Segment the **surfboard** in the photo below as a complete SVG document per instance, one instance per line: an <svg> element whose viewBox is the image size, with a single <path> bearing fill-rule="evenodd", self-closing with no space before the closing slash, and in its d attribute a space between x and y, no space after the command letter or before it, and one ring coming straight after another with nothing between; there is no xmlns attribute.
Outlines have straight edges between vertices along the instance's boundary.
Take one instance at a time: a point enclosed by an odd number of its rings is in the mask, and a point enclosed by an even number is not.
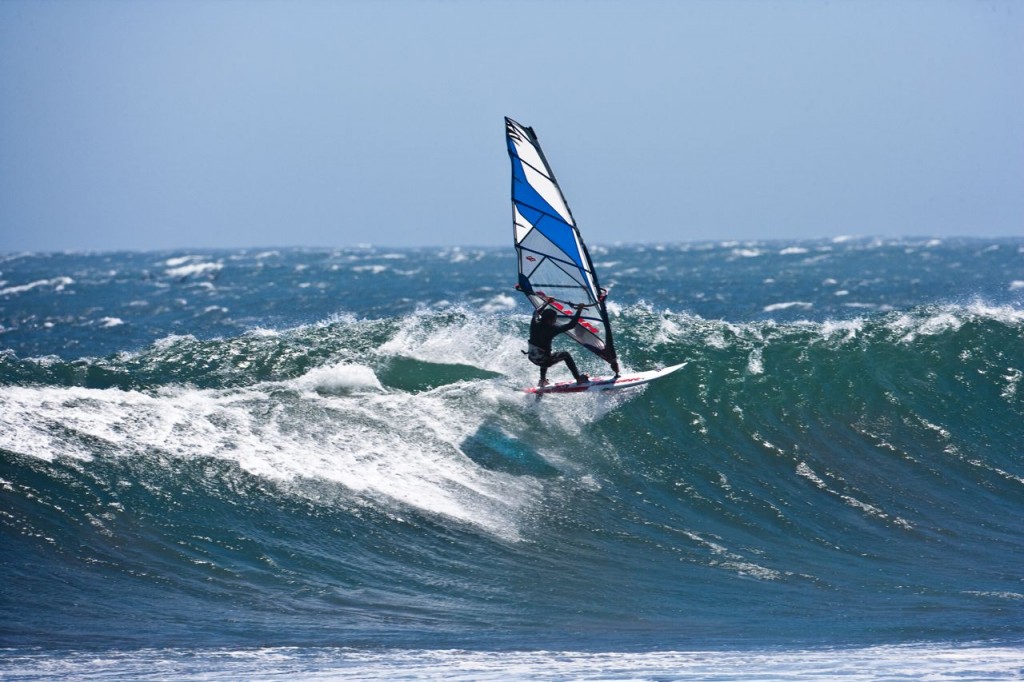
<svg viewBox="0 0 1024 682"><path fill-rule="evenodd" d="M684 367L688 363L684 362L664 369L629 373L616 377L595 377L584 383L578 383L574 381L558 382L541 387L533 386L523 389L525 393L540 395L562 393L596 392L633 387L645 384L673 373Z"/></svg>

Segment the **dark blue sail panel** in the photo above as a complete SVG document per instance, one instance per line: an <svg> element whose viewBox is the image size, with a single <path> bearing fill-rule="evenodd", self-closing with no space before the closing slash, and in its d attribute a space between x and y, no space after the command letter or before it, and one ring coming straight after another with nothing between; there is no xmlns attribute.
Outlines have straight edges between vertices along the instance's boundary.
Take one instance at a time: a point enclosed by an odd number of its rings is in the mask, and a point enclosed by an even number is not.
<svg viewBox="0 0 1024 682"><path fill-rule="evenodd" d="M514 235L519 267L519 287L528 297L535 308L541 307L549 295L555 299L553 306L562 318L572 317L578 304L587 306L579 326L568 332L569 336L617 368L610 326L604 300L594 267L570 210L541 149L533 130L506 118L506 138L512 165L512 192Z"/></svg>
<svg viewBox="0 0 1024 682"><path fill-rule="evenodd" d="M513 201L525 222L542 233L552 244L563 251L565 257L576 263L581 271L581 277L585 277L585 267L582 261L580 249L578 245L574 226L563 219L557 210L527 181L521 160L513 155Z"/></svg>

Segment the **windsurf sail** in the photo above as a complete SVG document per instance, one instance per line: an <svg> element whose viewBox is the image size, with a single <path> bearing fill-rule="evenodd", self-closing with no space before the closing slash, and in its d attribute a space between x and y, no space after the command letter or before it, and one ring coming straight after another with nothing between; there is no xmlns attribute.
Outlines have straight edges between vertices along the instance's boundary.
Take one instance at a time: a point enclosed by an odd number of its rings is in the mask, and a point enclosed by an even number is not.
<svg viewBox="0 0 1024 682"><path fill-rule="evenodd" d="M536 310L542 307L549 296L555 299L552 305L560 317L560 325L575 314L575 307L582 302L586 307L577 326L565 333L606 361L617 374L618 368L610 323L605 303L606 292L600 287L593 263L562 192L544 155L533 129L506 118L506 139L512 166L512 198L515 248L517 252L519 273L517 288L526 295Z"/></svg>

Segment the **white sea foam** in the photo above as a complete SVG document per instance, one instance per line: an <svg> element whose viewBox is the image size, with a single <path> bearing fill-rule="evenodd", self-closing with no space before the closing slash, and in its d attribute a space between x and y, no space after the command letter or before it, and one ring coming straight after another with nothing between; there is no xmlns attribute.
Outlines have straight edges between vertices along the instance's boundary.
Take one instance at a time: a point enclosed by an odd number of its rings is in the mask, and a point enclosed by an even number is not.
<svg viewBox="0 0 1024 682"><path fill-rule="evenodd" d="M28 284L12 286L0 289L0 296L4 295L19 294L41 287L52 287L55 292L63 291L65 287L74 283L72 277L62 276L47 279L34 281Z"/></svg>
<svg viewBox="0 0 1024 682"><path fill-rule="evenodd" d="M1007 600L1020 600L1024 601L1024 594L1013 592L990 592L967 590L969 591L964 591L964 594Z"/></svg>
<svg viewBox="0 0 1024 682"><path fill-rule="evenodd" d="M511 296L504 294L498 294L482 305L479 309L482 313L490 314L500 312L516 310L517 304L517 300Z"/></svg>
<svg viewBox="0 0 1024 682"><path fill-rule="evenodd" d="M958 330L972 318L989 319L1009 325L1018 325L1024 322L1024 312L1008 306L996 307L977 302L969 306L948 306L936 309L927 315L906 313L898 316L886 325L895 333L902 334L901 342L911 343L921 336L932 336Z"/></svg>
<svg viewBox="0 0 1024 682"><path fill-rule="evenodd" d="M207 274L217 272L222 269L223 265L221 262L196 262L168 268L165 272L166 275L173 278L179 279L202 274ZM176 261L179 259L170 259Z"/></svg>
<svg viewBox="0 0 1024 682"><path fill-rule="evenodd" d="M671 315L665 314L660 317L658 330L653 338L653 342L658 345L671 343L676 339L681 338L684 332L684 329L680 322Z"/></svg>
<svg viewBox="0 0 1024 682"><path fill-rule="evenodd" d="M863 330L864 324L864 319L855 319L853 320L841 320L837 321L831 320L826 321L820 324L820 333L823 338L827 340L837 336L841 336L843 341L848 341L853 339Z"/></svg>
<svg viewBox="0 0 1024 682"><path fill-rule="evenodd" d="M297 379L292 380L287 384L302 390L313 390L325 393L346 393L362 391L384 391L383 386L371 368L365 366L342 363L336 365L316 367Z"/></svg>
<svg viewBox="0 0 1024 682"><path fill-rule="evenodd" d="M614 317L622 315L623 310L622 305L614 301L606 300L606 309L610 316Z"/></svg>
<svg viewBox="0 0 1024 682"><path fill-rule="evenodd" d="M900 527L909 529L914 526L900 517L891 516L873 505L864 502L850 495L833 490L829 485L804 462L800 462L796 469L796 474L812 482L817 488L830 494L840 499L849 506L860 510L871 516L881 520L890 521Z"/></svg>
<svg viewBox="0 0 1024 682"><path fill-rule="evenodd" d="M97 320L97 324L101 327L106 328L110 328L120 326L124 324L124 322L121 318L115 317L104 317Z"/></svg>
<svg viewBox="0 0 1024 682"><path fill-rule="evenodd" d="M763 354L763 349L759 347L750 352L748 359L747 371L752 375L760 375L764 373Z"/></svg>
<svg viewBox="0 0 1024 682"><path fill-rule="evenodd" d="M469 315L464 322L440 327L414 322L404 325L386 342L378 349L381 354L402 356L433 363L469 365L509 375L525 364L520 350L525 349L525 340L508 333L508 329L490 319Z"/></svg>
<svg viewBox="0 0 1024 682"><path fill-rule="evenodd" d="M538 497L540 483L528 477L518 477L480 467L462 453L461 444L502 407L485 389L471 400L451 401L448 392L478 389L458 387L417 394L384 390L368 366L335 365L317 368L294 380L229 390L206 390L183 386L165 388L151 394L131 390L11 386L0 395L0 448L47 460L66 456L88 461L97 456L134 456L151 452L188 459L207 457L234 461L248 473L288 483L303 495L302 480L317 479L337 484L340 490L372 503L444 516L513 542L519 538L519 517Z"/></svg>
<svg viewBox="0 0 1024 682"><path fill-rule="evenodd" d="M352 271L360 273L380 274L389 270L389 266L377 264L370 265L353 266Z"/></svg>
<svg viewBox="0 0 1024 682"><path fill-rule="evenodd" d="M458 246L442 250L438 255L441 258L446 259L451 263L461 263L473 260L479 260L486 255L484 251L479 251L467 252L462 248Z"/></svg>
<svg viewBox="0 0 1024 682"><path fill-rule="evenodd" d="M733 256L745 258L754 258L762 256L764 253L762 250L754 248L743 248L739 249L735 249L731 252Z"/></svg>
<svg viewBox="0 0 1024 682"><path fill-rule="evenodd" d="M169 268L175 268L202 258L201 256L187 255L186 256L174 257L168 259L164 261L164 265Z"/></svg>
<svg viewBox="0 0 1024 682"><path fill-rule="evenodd" d="M763 308L763 312L772 312L789 309L794 307L806 310L813 308L813 303L802 301L790 301L786 302L782 302L768 305Z"/></svg>
<svg viewBox="0 0 1024 682"><path fill-rule="evenodd" d="M992 306L980 301L976 301L967 307L967 311L970 315L999 322L1008 325L1017 325L1024 324L1024 310L1010 306Z"/></svg>
<svg viewBox="0 0 1024 682"><path fill-rule="evenodd" d="M610 682L660 680L682 682L701 680L841 680L852 682L883 680L1019 680L1024 649L1019 646L995 645L991 643L925 644L832 648L617 652L587 651L496 651L445 649L436 650L329 648L155 649L116 651L49 652L45 651L11 652L0 671L17 679L189 679L210 682L245 679L316 681L443 680L454 682L566 682L572 680L601 680Z"/></svg>
<svg viewBox="0 0 1024 682"><path fill-rule="evenodd" d="M1020 369L1009 367L1007 370L1007 374L1002 377L1007 383L1000 393L1001 397L1007 400L1012 400L1016 397L1019 385L1024 374Z"/></svg>

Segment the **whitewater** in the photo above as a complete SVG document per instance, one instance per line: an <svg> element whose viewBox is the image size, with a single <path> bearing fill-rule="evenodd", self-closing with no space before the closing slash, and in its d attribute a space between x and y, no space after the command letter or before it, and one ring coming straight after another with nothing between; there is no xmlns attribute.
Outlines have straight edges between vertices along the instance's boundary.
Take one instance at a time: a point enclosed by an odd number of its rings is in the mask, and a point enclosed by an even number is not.
<svg viewBox="0 0 1024 682"><path fill-rule="evenodd" d="M520 391L538 377L524 355L529 305L514 289L515 254L502 248L383 249L377 248L25 254L0 255L0 677L7 679L827 679L1020 679L1024 670L1024 239L845 239L597 245L590 250L603 281L624 372L689 362L681 372L634 391L534 398ZM602 361L563 339L585 372L603 373Z"/></svg>

